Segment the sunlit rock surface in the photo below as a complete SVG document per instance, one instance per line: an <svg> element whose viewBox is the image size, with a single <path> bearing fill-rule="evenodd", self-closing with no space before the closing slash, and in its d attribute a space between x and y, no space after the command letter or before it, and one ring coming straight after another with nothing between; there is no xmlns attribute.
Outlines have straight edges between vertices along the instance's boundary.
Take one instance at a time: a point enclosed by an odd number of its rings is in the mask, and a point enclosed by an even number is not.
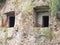
<svg viewBox="0 0 60 45"><path fill-rule="evenodd" d="M53 32L51 30L49 30L49 28L41 28L41 27L38 28L37 27L34 27L34 24L33 23L35 22L33 20L34 19L34 10L32 9L37 6L46 5L46 2L44 2L42 0L33 0L33 1L32 0L7 0L7 2L5 3L5 6L1 9L0 14L2 16L0 17L0 26L1 28L0 28L0 45L60 45L60 31L59 30L60 30L60 28L58 28L58 31L56 32L53 31ZM15 24L14 27L11 28L11 27L5 27L5 28L2 28L2 25L1 25L2 23L1 22L2 22L2 19L5 19L6 14L5 13L7 13L13 11L15 12ZM57 26L60 27L59 25L59 22ZM32 2L34 5L32 5ZM53 22L55 22L53 21ZM4 15L5 15L5 16ZM3 17L3 18L2 18ZM54 23L55 24L55 23ZM53 27L52 28L53 28Z"/></svg>

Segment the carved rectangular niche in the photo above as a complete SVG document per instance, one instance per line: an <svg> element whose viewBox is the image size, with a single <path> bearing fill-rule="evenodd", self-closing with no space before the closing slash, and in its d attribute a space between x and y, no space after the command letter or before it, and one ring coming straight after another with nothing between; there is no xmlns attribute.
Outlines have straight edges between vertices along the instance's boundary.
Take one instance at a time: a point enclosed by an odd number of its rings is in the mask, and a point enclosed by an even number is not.
<svg viewBox="0 0 60 45"><path fill-rule="evenodd" d="M5 21L5 26L10 27L14 27L15 21L15 12L14 11L10 11L12 12L5 13L7 17Z"/></svg>
<svg viewBox="0 0 60 45"><path fill-rule="evenodd" d="M35 18L34 24L36 24L33 26L38 27L48 27L49 25L49 13L48 15L49 11L49 6L38 6L34 8Z"/></svg>

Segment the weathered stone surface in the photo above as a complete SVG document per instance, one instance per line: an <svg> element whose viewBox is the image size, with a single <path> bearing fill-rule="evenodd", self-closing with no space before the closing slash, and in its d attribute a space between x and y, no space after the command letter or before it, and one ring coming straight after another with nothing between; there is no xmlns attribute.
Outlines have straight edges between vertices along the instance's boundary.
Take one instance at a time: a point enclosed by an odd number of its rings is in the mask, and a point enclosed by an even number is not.
<svg viewBox="0 0 60 45"><path fill-rule="evenodd" d="M0 20L0 28L2 23L2 18L4 20L5 23L6 17L5 16L7 15L5 13L11 12L11 11L15 11L15 24L13 28L9 27L7 28L5 27L5 28L2 28L0 29L0 45L60 45L60 31L59 30L60 30L60 22L59 21L57 27L59 27L57 28L58 31L57 32L53 31L54 35L53 35L53 39L51 40L49 38L48 39L46 35L50 33L45 34L46 32L45 33L41 33L41 30L40 29L41 29L41 27L39 27L38 28L36 27L36 30L35 27L33 27L34 26L34 21L35 21L34 19L35 19L35 17L34 18L35 14L33 14L34 13L31 6L32 1L31 0L29 1L29 0L27 0L27 1L25 0L24 2L23 0L17 0L17 2L15 2L16 0L7 0L7 1L4 7L2 8L2 10L0 11L0 14L1 14L1 20ZM33 8L37 6L45 5L46 4L46 2L42 2L42 0L36 0L34 1L34 5ZM52 25L49 25L49 26L52 26L50 28L53 28L54 31L56 27L55 26L56 25L55 19L53 19L53 17L51 17L51 21L52 19L54 20L54 21L52 21L50 24L52 23ZM43 31L44 32L45 30ZM27 9L29 9L27 10ZM48 30L46 29L46 30ZM25 6L26 6L26 7ZM24 7L25 7L25 8ZM30 8L29 7L30 7ZM31 10L30 9L31 9ZM4 16L5 15L5 16ZM54 18L55 18L55 17ZM33 28L34 28L34 29ZM50 32L51 33L51 32ZM45 35L44 35L45 34Z"/></svg>

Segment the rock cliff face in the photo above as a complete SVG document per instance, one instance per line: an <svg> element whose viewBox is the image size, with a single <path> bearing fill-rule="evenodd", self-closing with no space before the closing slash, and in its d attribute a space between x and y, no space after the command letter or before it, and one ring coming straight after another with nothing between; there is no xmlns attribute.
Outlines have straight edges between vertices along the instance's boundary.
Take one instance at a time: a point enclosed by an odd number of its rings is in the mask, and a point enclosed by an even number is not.
<svg viewBox="0 0 60 45"><path fill-rule="evenodd" d="M35 15L35 11L33 9L37 6L44 6L48 4L44 1L40 0L6 0L6 2L3 7L0 11L0 45L60 45L60 38L59 40L60 37L59 28L58 29L58 31L56 32L52 31L50 30L52 29L48 28L34 27ZM14 27L9 27L9 16L11 15L16 16L15 17L15 20ZM10 12L15 12L14 15L13 15L14 14ZM60 26L59 25L58 23L58 27Z"/></svg>

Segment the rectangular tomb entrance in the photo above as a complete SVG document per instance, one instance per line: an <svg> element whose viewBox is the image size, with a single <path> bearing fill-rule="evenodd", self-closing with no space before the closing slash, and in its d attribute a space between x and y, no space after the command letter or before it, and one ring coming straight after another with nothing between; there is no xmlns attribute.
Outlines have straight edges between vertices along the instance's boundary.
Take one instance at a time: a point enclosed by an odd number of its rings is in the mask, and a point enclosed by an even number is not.
<svg viewBox="0 0 60 45"><path fill-rule="evenodd" d="M10 16L9 19L9 27L14 27L15 20L15 16Z"/></svg>
<svg viewBox="0 0 60 45"><path fill-rule="evenodd" d="M8 27L14 27L15 23L15 13L16 12L13 11L5 13L6 17L6 20L4 19L5 20L4 25Z"/></svg>
<svg viewBox="0 0 60 45"><path fill-rule="evenodd" d="M35 22L34 20L35 27L49 27L51 19L50 21L50 17L49 6L38 6L34 8L35 14Z"/></svg>
<svg viewBox="0 0 60 45"><path fill-rule="evenodd" d="M43 16L42 19L43 17L43 22L42 23L43 27L48 27L49 25L49 16Z"/></svg>

